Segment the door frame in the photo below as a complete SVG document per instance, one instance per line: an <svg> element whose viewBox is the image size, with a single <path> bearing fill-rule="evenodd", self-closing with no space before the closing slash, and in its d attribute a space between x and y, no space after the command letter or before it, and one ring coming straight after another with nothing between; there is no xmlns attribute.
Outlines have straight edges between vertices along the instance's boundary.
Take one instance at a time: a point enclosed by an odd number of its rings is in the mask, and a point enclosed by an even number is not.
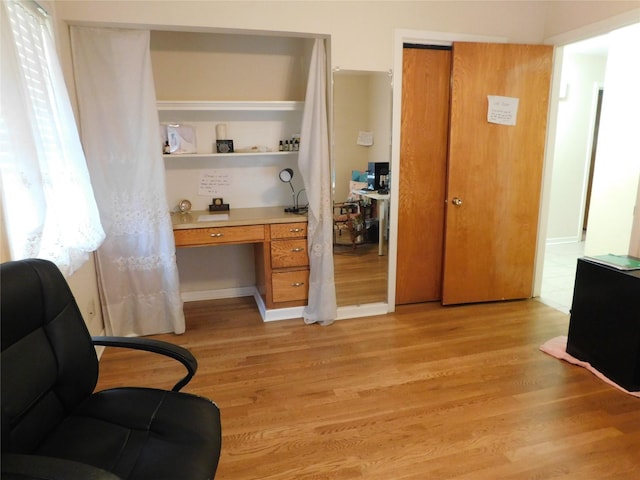
<svg viewBox="0 0 640 480"><path fill-rule="evenodd" d="M389 233L388 252L389 260L388 283L388 312L395 312L396 295L397 255L398 219L400 156L401 121L402 103L402 87L403 45L407 43L425 45L452 46L454 42L463 42L508 43L506 37L472 35L457 33L395 29L394 34L393 67L393 90L391 156L391 181L389 211Z"/></svg>

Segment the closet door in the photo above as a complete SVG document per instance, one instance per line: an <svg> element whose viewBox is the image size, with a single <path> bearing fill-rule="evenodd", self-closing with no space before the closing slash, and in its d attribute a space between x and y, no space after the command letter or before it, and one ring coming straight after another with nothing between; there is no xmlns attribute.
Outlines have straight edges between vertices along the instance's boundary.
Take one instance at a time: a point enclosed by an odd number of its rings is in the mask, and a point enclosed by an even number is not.
<svg viewBox="0 0 640 480"><path fill-rule="evenodd" d="M453 48L451 108L442 304L452 304L524 298L531 297L539 210L543 160L552 62L552 46L456 43ZM488 122L488 94L518 99L516 124L512 126Z"/></svg>
<svg viewBox="0 0 640 480"><path fill-rule="evenodd" d="M451 49L406 44L403 49L402 100L398 220L396 294L396 304L414 303L439 300L441 296L445 190L449 112L449 90L451 74Z"/></svg>

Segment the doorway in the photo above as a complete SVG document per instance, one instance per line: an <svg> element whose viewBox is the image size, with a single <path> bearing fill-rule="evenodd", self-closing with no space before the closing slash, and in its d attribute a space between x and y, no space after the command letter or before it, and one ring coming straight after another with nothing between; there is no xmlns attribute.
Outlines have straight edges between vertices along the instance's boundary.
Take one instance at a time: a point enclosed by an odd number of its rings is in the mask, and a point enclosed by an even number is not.
<svg viewBox="0 0 640 480"><path fill-rule="evenodd" d="M562 59L561 75L558 84L556 136L548 148L551 167L547 182L549 193L546 236L539 242L546 245L546 251L538 258L542 272L539 293L543 302L550 297L544 287L547 275L542 261L555 246L582 242L587 206L586 198L589 197L587 230L583 245L585 255L597 255L605 253L629 254L634 225L634 207L637 202L640 161L637 142L637 109L640 104L640 94L637 89L640 73L634 63L629 61L635 54L635 46L640 39L640 23L612 30L605 35L566 46L559 50L558 58ZM569 310L575 274L568 276L565 286L568 294L565 311ZM602 116L596 132L595 127L601 90L606 76L606 91L602 97ZM571 157L580 160L582 171L568 169ZM597 140L597 158L594 166L590 167L591 151ZM572 187L580 189L580 196L568 194ZM587 101L579 104L580 88ZM593 179L592 195L588 189L590 174ZM575 128L581 121L583 125L581 133ZM570 156L581 148L581 155ZM566 114L571 111L573 118Z"/></svg>
<svg viewBox="0 0 640 480"><path fill-rule="evenodd" d="M589 174L586 188L587 190L584 211L583 228L583 241L587 228L589 211L595 165L597 146L597 142L600 124L600 116L602 108L602 104L604 88L598 89L595 122L593 129L593 137L589 165Z"/></svg>
<svg viewBox="0 0 640 480"><path fill-rule="evenodd" d="M554 151L554 162L551 183L551 192L540 296L540 301L568 314L571 307L577 258L584 255L592 183L594 177L596 153L608 49L607 36L600 36L563 47L563 57L557 121L557 134Z"/></svg>

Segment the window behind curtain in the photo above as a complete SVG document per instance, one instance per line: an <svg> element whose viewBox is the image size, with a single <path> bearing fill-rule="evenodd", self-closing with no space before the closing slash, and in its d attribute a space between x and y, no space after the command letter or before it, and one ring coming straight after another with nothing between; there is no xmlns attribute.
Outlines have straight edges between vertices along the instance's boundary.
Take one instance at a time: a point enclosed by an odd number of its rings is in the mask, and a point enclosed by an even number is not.
<svg viewBox="0 0 640 480"><path fill-rule="evenodd" d="M46 18L30 3L15 1L1 1L0 104L0 182L2 186L2 202L10 259L37 257L53 260L67 276L81 266L88 257L88 252L95 250L104 238L85 160L70 103Z"/></svg>

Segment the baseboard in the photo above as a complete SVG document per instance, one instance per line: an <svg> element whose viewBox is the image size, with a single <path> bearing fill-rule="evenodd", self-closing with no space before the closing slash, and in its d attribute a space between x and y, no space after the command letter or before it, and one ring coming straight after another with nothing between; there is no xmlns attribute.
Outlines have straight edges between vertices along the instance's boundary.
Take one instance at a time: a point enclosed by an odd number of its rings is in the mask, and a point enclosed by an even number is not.
<svg viewBox="0 0 640 480"><path fill-rule="evenodd" d="M255 286L237 288L213 290L181 292L181 298L183 302L213 300L227 298L234 298L250 296L254 297L259 311L264 322L301 318L304 307L294 307L268 310L259 292Z"/></svg>
<svg viewBox="0 0 640 480"><path fill-rule="evenodd" d="M294 319L303 317L304 306L274 309L267 309L263 299L256 286L239 288L201 291L182 292L181 297L184 302L210 300L253 296L255 300L261 316L264 322ZM389 312L387 303L380 302L368 304L338 307L336 320L343 320L368 316L383 315Z"/></svg>
<svg viewBox="0 0 640 480"><path fill-rule="evenodd" d="M181 292L181 298L183 302L187 302L219 299L228 298L236 298L240 297L253 296L256 289L254 285L250 287L244 287L224 289L197 291Z"/></svg>
<svg viewBox="0 0 640 480"><path fill-rule="evenodd" d="M569 237L563 237L547 238L545 244L548 245L564 244L571 243L577 243L581 241L582 241L581 237L576 236L573 236Z"/></svg>
<svg viewBox="0 0 640 480"><path fill-rule="evenodd" d="M338 307L337 312L337 320L343 320L368 316L383 315L389 312L387 303L379 302L378 303L374 303L362 305L355 305Z"/></svg>

